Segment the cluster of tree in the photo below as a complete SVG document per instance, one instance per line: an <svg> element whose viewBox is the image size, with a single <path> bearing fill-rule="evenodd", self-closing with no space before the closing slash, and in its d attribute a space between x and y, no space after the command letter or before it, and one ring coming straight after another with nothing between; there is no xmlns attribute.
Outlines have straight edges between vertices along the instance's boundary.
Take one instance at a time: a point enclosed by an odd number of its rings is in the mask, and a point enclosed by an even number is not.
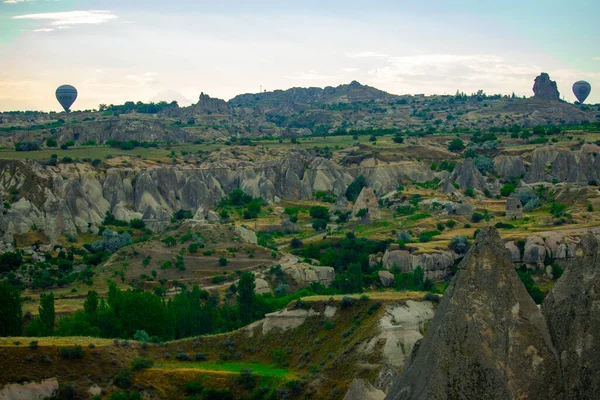
<svg viewBox="0 0 600 400"><path fill-rule="evenodd" d="M149 103L144 103L140 101L136 103L132 101L128 101L121 105L113 105L99 104L99 112L112 112L116 114L124 114L134 112L145 114L155 114L165 109L173 107L179 107L176 101L169 103L163 101L156 103L151 102Z"/></svg>
<svg viewBox="0 0 600 400"><path fill-rule="evenodd" d="M241 275L237 286L233 284L229 291L236 296L235 306L220 302L217 292L213 295L194 286L191 290L184 290L172 298L167 299L153 293L136 290L121 291L114 282L110 281L107 299L100 298L95 290L88 292L83 309L60 319L57 326L55 315L53 294L42 294L40 298L39 315L30 322L24 332L29 336L86 336L112 338L140 339L139 331L144 331L148 338L156 341L176 339L200 335L228 332L248 324L255 320L263 318L265 314L280 309L292 300L315 293L308 289L287 296L275 297L271 294L259 295L255 294L255 282L253 274L246 272ZM0 285L0 336L19 335L22 331L22 309L19 289L3 281Z"/></svg>
<svg viewBox="0 0 600 400"><path fill-rule="evenodd" d="M41 147L39 143L35 142L29 142L25 141L27 142L19 142L15 143L15 150L18 151L33 151L40 150Z"/></svg>
<svg viewBox="0 0 600 400"><path fill-rule="evenodd" d="M242 189L235 189L228 197L224 198L218 203L217 208L221 208L220 216L225 219L229 217L227 211L227 207L233 207L241 209L240 213L244 219L256 219L261 211L262 204L263 205L265 201L261 198L254 198L250 195L246 194Z"/></svg>
<svg viewBox="0 0 600 400"><path fill-rule="evenodd" d="M149 148L154 147L154 148L158 147L158 144L154 142L141 142L137 140L121 141L111 139L105 142L105 146L106 145L113 148L118 148L122 150L132 150L138 147Z"/></svg>

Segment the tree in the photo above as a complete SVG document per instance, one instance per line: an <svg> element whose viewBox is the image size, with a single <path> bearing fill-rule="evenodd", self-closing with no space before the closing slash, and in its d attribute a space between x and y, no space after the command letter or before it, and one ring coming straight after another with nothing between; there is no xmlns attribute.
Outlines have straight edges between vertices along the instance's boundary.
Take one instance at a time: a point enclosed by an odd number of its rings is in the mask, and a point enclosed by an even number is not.
<svg viewBox="0 0 600 400"><path fill-rule="evenodd" d="M86 318L89 322L93 324L97 320L98 306L98 293L94 290L88 292L86 299L84 303L84 310Z"/></svg>
<svg viewBox="0 0 600 400"><path fill-rule="evenodd" d="M22 326L22 307L20 293L19 289L12 286L6 280L1 282L0 283L0 336L18 336L21 334Z"/></svg>
<svg viewBox="0 0 600 400"><path fill-rule="evenodd" d="M515 191L516 187L514 184L506 183L501 189L501 195L507 197L512 193Z"/></svg>
<svg viewBox="0 0 600 400"><path fill-rule="evenodd" d="M367 215L368 211L369 210L365 208L361 208L355 215L357 218L361 218Z"/></svg>
<svg viewBox="0 0 600 400"><path fill-rule="evenodd" d="M366 177L365 179L364 175L359 175L348 187L346 191L346 198L350 201L354 202L359 195L363 188L367 186Z"/></svg>
<svg viewBox="0 0 600 400"><path fill-rule="evenodd" d="M227 258L224 257L220 257L219 259L219 263L221 266L225 266L229 263L228 262Z"/></svg>
<svg viewBox="0 0 600 400"><path fill-rule="evenodd" d="M58 145L56 140L54 139L48 139L46 142L46 147L57 147Z"/></svg>
<svg viewBox="0 0 600 400"><path fill-rule="evenodd" d="M465 146L463 141L457 137L450 142L448 146L448 150L454 152L459 152L463 150L464 150Z"/></svg>
<svg viewBox="0 0 600 400"><path fill-rule="evenodd" d="M172 236L167 236L167 237L163 239L163 243L164 243L169 247L175 246L177 242L175 238Z"/></svg>
<svg viewBox="0 0 600 400"><path fill-rule="evenodd" d="M52 293L47 294L43 293L40 296L40 305L38 309L39 313L39 317L41 325L41 334L47 336L51 335L54 331L55 317L54 294Z"/></svg>
<svg viewBox="0 0 600 400"><path fill-rule="evenodd" d="M321 206L314 206L310 208L309 213L312 218L317 219L329 220L330 217L329 212L327 207Z"/></svg>
<svg viewBox="0 0 600 400"><path fill-rule="evenodd" d="M474 212L471 217L472 222L477 223L483 220L484 216L480 213Z"/></svg>
<svg viewBox="0 0 600 400"><path fill-rule="evenodd" d="M413 272L414 276L414 284L417 290L421 290L421 292L424 288L424 271L421 266L417 266Z"/></svg>
<svg viewBox="0 0 600 400"><path fill-rule="evenodd" d="M21 253L16 251L14 252L7 252L0 255L0 273L3 273L13 271L19 268L23 261Z"/></svg>
<svg viewBox="0 0 600 400"><path fill-rule="evenodd" d="M145 228L145 222L141 219L140 219L134 218L136 219L132 219L129 223L130 227L136 229L141 229Z"/></svg>
<svg viewBox="0 0 600 400"><path fill-rule="evenodd" d="M328 222L327 220L321 219L316 219L312 224L313 229L316 231L322 230L326 229Z"/></svg>
<svg viewBox="0 0 600 400"><path fill-rule="evenodd" d="M238 288L237 303L241 322L246 325L253 321L253 309L255 293L255 278L253 274L249 272L244 272L241 276L239 281Z"/></svg>

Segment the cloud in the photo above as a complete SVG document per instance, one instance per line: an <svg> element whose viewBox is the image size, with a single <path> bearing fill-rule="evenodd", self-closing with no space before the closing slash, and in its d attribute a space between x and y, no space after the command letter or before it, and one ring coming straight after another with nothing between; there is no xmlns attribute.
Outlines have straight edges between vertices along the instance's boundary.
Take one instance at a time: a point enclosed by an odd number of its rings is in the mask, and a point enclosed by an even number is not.
<svg viewBox="0 0 600 400"><path fill-rule="evenodd" d="M369 51L366 51L362 52L356 52L346 53L346 56L350 58L386 58L390 57L388 54L376 52Z"/></svg>
<svg viewBox="0 0 600 400"><path fill-rule="evenodd" d="M600 61L600 57L593 57L593 60L596 61Z"/></svg>
<svg viewBox="0 0 600 400"><path fill-rule="evenodd" d="M346 68L342 68L341 71L344 72L355 72L359 70L359 68L352 67L348 67Z"/></svg>
<svg viewBox="0 0 600 400"><path fill-rule="evenodd" d="M127 75L126 78L135 82L139 84L140 85L146 85L157 84L158 82L157 78L158 74L154 72L147 72L141 75Z"/></svg>
<svg viewBox="0 0 600 400"><path fill-rule="evenodd" d="M102 24L118 18L112 11L104 10L90 10L88 11L72 11L66 12L46 13L30 14L15 16L11 19L47 20L52 21L51 25L59 28L82 24Z"/></svg>
<svg viewBox="0 0 600 400"><path fill-rule="evenodd" d="M36 29L32 31L34 32L51 32L55 30L56 29L48 28L39 28L41 29Z"/></svg>
<svg viewBox="0 0 600 400"><path fill-rule="evenodd" d="M298 75L294 76L286 76L284 77L290 79L305 80L322 80L334 78L333 76L319 74L316 70L310 70L307 72L302 72Z"/></svg>
<svg viewBox="0 0 600 400"><path fill-rule="evenodd" d="M15 4L23 2L28 2L33 0L4 0L3 3L6 4Z"/></svg>

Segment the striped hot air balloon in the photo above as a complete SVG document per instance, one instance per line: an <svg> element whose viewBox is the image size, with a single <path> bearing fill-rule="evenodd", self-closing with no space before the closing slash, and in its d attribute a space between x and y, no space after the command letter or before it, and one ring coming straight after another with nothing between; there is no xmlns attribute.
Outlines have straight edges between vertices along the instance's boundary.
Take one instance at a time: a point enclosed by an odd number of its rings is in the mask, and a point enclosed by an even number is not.
<svg viewBox="0 0 600 400"><path fill-rule="evenodd" d="M70 108L76 99L78 94L76 88L70 85L63 85L56 89L56 97L59 102L66 112L70 112Z"/></svg>

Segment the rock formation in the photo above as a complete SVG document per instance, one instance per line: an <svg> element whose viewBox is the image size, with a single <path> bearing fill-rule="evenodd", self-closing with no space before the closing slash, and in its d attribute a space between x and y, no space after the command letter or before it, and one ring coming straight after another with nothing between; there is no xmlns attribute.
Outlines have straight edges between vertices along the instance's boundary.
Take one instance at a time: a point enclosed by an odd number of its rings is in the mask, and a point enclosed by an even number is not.
<svg viewBox="0 0 600 400"><path fill-rule="evenodd" d="M411 254L409 251L401 249L396 245L391 245L384 254L382 260L383 268L390 269L395 266L404 272L410 272L419 266L424 270L426 277L435 280L440 280L446 278L450 273L451 268L454 264L455 260L459 258L460 256L450 251L439 251L432 253Z"/></svg>
<svg viewBox="0 0 600 400"><path fill-rule="evenodd" d="M364 187L361 191L353 206L352 213L355 219L358 219L354 216L362 209L366 209L367 211L366 218L371 221L377 220L381 219L381 212L379 206L378 201L373 189L371 188Z"/></svg>
<svg viewBox="0 0 600 400"><path fill-rule="evenodd" d="M543 71L539 76L535 78L533 89L535 99L536 98L548 100L554 100L558 101L560 98L560 94L558 91L556 82L551 80L548 74Z"/></svg>
<svg viewBox="0 0 600 400"><path fill-rule="evenodd" d="M567 399L597 399L600 391L600 309L600 260L598 238L589 231L583 238L580 247L581 254L575 259L568 263L564 273L543 302L542 311L546 318L552 338L560 357L563 381Z"/></svg>
<svg viewBox="0 0 600 400"><path fill-rule="evenodd" d="M197 104L193 106L194 112L203 114L210 113L228 113L230 109L228 104L224 100L216 98L212 98L202 92L199 97L199 100Z"/></svg>
<svg viewBox="0 0 600 400"><path fill-rule="evenodd" d="M344 395L344 400L383 400L385 397L385 393L382 391L377 389L372 385L368 382L362 379L357 379L352 382L345 396Z"/></svg>
<svg viewBox="0 0 600 400"><path fill-rule="evenodd" d="M474 245L459 266L459 270L446 292L425 337L417 346L386 399L510 399L527 398L550 399L559 398L561 391L559 362L543 317L518 277L498 232L489 226L479 234Z"/></svg>
<svg viewBox="0 0 600 400"><path fill-rule="evenodd" d="M523 215L523 206L516 192L512 192L509 196L506 203L505 210L505 216L507 220L520 219Z"/></svg>

